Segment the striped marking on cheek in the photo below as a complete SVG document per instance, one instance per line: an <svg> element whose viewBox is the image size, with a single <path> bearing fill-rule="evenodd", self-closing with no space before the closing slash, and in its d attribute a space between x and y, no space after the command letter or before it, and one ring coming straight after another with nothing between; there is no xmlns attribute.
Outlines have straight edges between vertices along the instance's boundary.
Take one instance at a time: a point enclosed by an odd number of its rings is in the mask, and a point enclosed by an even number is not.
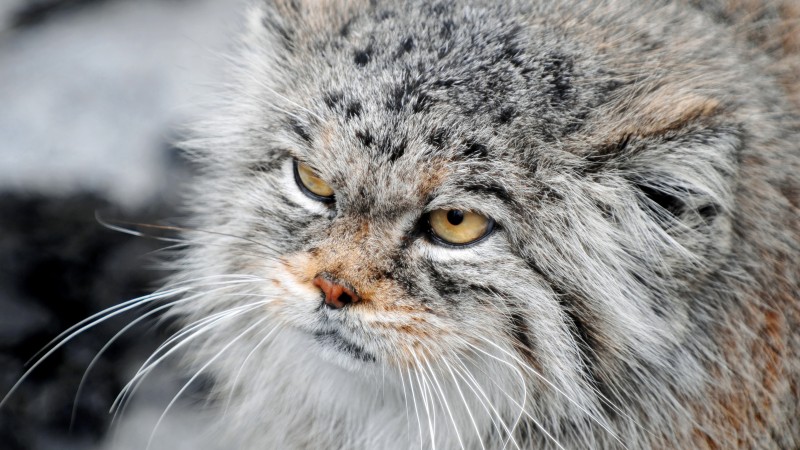
<svg viewBox="0 0 800 450"><path fill-rule="evenodd" d="M519 313L512 313L509 318L510 326L510 336L512 340L512 345L523 358L532 368L541 373L543 369L539 360L535 355L535 351L532 339L532 334L525 317Z"/></svg>

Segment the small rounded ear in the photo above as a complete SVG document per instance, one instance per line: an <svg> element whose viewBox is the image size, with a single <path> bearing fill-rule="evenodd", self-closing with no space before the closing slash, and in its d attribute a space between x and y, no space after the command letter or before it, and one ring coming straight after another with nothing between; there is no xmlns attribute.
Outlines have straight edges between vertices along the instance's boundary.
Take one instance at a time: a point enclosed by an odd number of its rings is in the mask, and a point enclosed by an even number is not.
<svg viewBox="0 0 800 450"><path fill-rule="evenodd" d="M368 8L370 4L370 0L254 0L250 23L251 32L263 33L265 31L271 34L283 45L288 49L293 49L306 43L310 40L326 34L339 33L344 29L354 16Z"/></svg>
<svg viewBox="0 0 800 450"><path fill-rule="evenodd" d="M738 154L743 144L739 125L730 118L722 101L682 87L667 85L647 93L632 97L605 114L601 124L593 130L605 144L594 148L586 157L588 171L609 170L625 177L635 190L644 209L665 226L672 227L678 220L687 228L699 228L711 226L718 215L731 212Z"/></svg>

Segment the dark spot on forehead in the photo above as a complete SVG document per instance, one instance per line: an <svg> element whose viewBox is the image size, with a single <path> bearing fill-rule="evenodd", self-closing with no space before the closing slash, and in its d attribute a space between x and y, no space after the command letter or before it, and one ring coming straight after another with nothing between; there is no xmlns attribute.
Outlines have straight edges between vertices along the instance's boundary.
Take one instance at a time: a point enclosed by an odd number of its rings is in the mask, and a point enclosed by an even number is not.
<svg viewBox="0 0 800 450"><path fill-rule="evenodd" d="M362 106L360 102L356 101L349 104L346 109L345 114L345 118L349 119L360 116L362 112Z"/></svg>
<svg viewBox="0 0 800 450"><path fill-rule="evenodd" d="M496 118L496 122L500 125L510 123L517 113L515 108L511 106L507 106L501 108Z"/></svg>
<svg viewBox="0 0 800 450"><path fill-rule="evenodd" d="M448 11L450 6L447 2L438 2L434 4L433 4L431 8L432 13L436 15L440 15Z"/></svg>
<svg viewBox="0 0 800 450"><path fill-rule="evenodd" d="M445 142L447 138L447 130L443 128L438 128L432 132L429 136L427 141L429 145L441 150L444 149Z"/></svg>
<svg viewBox="0 0 800 450"><path fill-rule="evenodd" d="M415 46L414 37L409 36L403 40L394 54L394 58L395 60L412 51Z"/></svg>
<svg viewBox="0 0 800 450"><path fill-rule="evenodd" d="M517 25L510 30L504 33L497 39L501 47L501 49L497 55L496 61L505 60L518 67L524 65L524 61L522 57L524 54L523 48L519 41L519 37L521 33L521 27Z"/></svg>
<svg viewBox="0 0 800 450"><path fill-rule="evenodd" d="M326 93L323 99L327 107L331 109L336 109L343 99L343 92L333 91L335 92L330 92Z"/></svg>
<svg viewBox="0 0 800 450"><path fill-rule="evenodd" d="M409 36L402 42L401 47L404 52L410 52L414 47L414 40L413 38Z"/></svg>
<svg viewBox="0 0 800 450"><path fill-rule="evenodd" d="M393 87L387 101L386 106L389 110L397 112L403 109L418 86L418 81L407 72L403 81Z"/></svg>
<svg viewBox="0 0 800 450"><path fill-rule="evenodd" d="M355 52L354 59L355 64L362 67L369 63L372 57L374 49L370 46L362 50Z"/></svg>
<svg viewBox="0 0 800 450"><path fill-rule="evenodd" d="M433 99L427 94L421 91L417 96L413 104L412 112L417 113L428 111L433 103Z"/></svg>
<svg viewBox="0 0 800 450"><path fill-rule="evenodd" d="M441 78L443 79L438 79L434 81L432 83L434 87L445 88L449 88L453 86L453 85L460 84L460 80L452 78Z"/></svg>
<svg viewBox="0 0 800 450"><path fill-rule="evenodd" d="M377 18L379 22L384 21L390 18L394 17L395 13L391 10L386 10L380 11L377 16Z"/></svg>
<svg viewBox="0 0 800 450"><path fill-rule="evenodd" d="M352 18L347 21L344 24L340 29L339 34L341 37L346 38L349 36L353 20Z"/></svg>
<svg viewBox="0 0 800 450"><path fill-rule="evenodd" d="M469 141L465 143L463 155L468 158L484 158L488 156L488 151L487 147L483 144L475 141Z"/></svg>
<svg viewBox="0 0 800 450"><path fill-rule="evenodd" d="M412 113L420 113L428 110L433 103L433 100L421 87L423 81L420 76L416 76L406 71L403 81L397 84L392 88L386 103L387 109L395 112L399 112L410 105Z"/></svg>
<svg viewBox="0 0 800 450"><path fill-rule="evenodd" d="M372 146L374 142L374 139L371 133L367 130L360 130L356 132L356 137L362 144L364 146L368 148Z"/></svg>
<svg viewBox="0 0 800 450"><path fill-rule="evenodd" d="M440 31L440 37L447 39L451 37L456 26L456 25L451 19L447 19L442 22L442 27Z"/></svg>
<svg viewBox="0 0 800 450"><path fill-rule="evenodd" d="M389 157L390 161L394 161L403 156L405 153L407 145L406 137L396 136L385 138L379 148L382 153Z"/></svg>

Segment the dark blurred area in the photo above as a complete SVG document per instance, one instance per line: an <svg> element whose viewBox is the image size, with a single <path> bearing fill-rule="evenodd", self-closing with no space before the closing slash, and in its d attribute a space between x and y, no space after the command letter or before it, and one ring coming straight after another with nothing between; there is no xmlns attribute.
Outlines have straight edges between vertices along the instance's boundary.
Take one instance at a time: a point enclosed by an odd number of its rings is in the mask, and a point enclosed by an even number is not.
<svg viewBox="0 0 800 450"><path fill-rule="evenodd" d="M30 0L25 2L21 2L18 7L10 13L9 27L14 28L19 28L32 26L42 22L48 18L73 8L79 8L91 3L99 2L105 0Z"/></svg>
<svg viewBox="0 0 800 450"><path fill-rule="evenodd" d="M159 269L160 250L171 244L153 238L132 236L102 225L96 215L109 222L175 223L181 186L189 176L189 167L172 145L181 125L202 114L203 88L218 80L216 53L224 51L238 15L237 0L1 0L0 5L0 400L38 359L30 360L58 335L80 321L117 304L153 292L167 274ZM125 326L149 309L144 308L109 319L80 334L40 363L18 386L0 410L0 450L144 448L160 414L185 380L154 376L133 403L129 416L116 425L114 440L110 436L110 406L130 377L172 329L156 319L146 320L119 337L87 372L98 351ZM185 401L177 403L151 448L206 448L189 438L197 428L190 390ZM77 398L83 375L85 384Z"/></svg>
<svg viewBox="0 0 800 450"><path fill-rule="evenodd" d="M25 363L59 333L93 314L126 300L146 294L157 282L161 274L156 270L148 270L146 256L164 246L156 241L132 237L103 227L95 219L96 210L113 217L120 217L109 202L93 193L77 194L61 198L27 194L3 193L0 197L0 364L3 368L0 386L11 387L26 371ZM80 381L95 355L136 314L128 314L104 322L84 333L43 361L20 386L0 413L0 441L5 449L86 448L98 442L110 423L109 407L127 381L130 361L155 348L158 335L150 321L122 335L97 362L87 376L81 398L76 397ZM149 211L140 211L122 219L148 221L168 212L168 204ZM73 407L76 420L70 428Z"/></svg>

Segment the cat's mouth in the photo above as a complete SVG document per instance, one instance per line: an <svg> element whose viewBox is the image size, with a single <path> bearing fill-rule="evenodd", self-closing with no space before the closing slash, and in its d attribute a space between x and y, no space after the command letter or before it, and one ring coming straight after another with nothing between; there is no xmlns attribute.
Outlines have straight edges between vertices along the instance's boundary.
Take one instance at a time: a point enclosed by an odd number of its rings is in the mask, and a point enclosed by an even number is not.
<svg viewBox="0 0 800 450"><path fill-rule="evenodd" d="M345 338L341 333L334 329L314 332L314 338L321 346L334 349L355 359L363 362L372 363L376 362L376 357L367 351L361 346Z"/></svg>

